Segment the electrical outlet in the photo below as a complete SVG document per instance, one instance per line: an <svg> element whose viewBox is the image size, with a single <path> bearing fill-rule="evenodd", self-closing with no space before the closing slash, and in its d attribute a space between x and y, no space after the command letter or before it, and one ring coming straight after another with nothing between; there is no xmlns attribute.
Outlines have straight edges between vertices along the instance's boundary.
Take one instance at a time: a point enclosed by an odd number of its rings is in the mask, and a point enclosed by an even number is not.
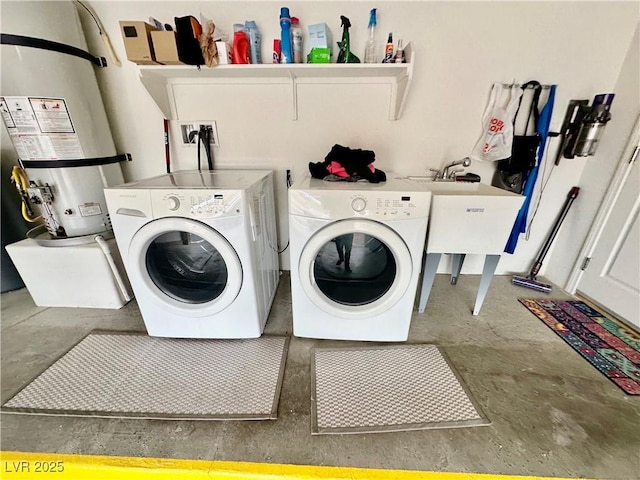
<svg viewBox="0 0 640 480"><path fill-rule="evenodd" d="M220 147L219 141L216 122L214 121L204 121L197 121L197 127L198 129L203 126L210 129L211 133L211 146L215 146Z"/></svg>
<svg viewBox="0 0 640 480"><path fill-rule="evenodd" d="M181 136L183 145L196 144L197 140L197 136L195 134L197 133L197 129L193 121L188 123L181 123L180 128Z"/></svg>
<svg viewBox="0 0 640 480"><path fill-rule="evenodd" d="M220 146L216 122L208 120L193 120L195 121L183 122L180 123L180 128L182 143L185 146L197 146L198 142L198 133L202 125L211 129L211 146Z"/></svg>

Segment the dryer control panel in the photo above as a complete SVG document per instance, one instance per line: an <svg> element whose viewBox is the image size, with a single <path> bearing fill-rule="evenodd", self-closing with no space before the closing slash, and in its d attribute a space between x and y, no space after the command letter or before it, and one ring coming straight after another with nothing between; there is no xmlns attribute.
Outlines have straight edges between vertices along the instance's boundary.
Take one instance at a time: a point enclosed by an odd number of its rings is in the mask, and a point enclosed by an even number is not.
<svg viewBox="0 0 640 480"><path fill-rule="evenodd" d="M384 192L362 191L358 192L340 191L319 191L289 190L290 199L289 204L291 214L328 219L362 217L370 218L385 221L413 218L428 218L431 196L430 192L412 192L408 193L396 192Z"/></svg>
<svg viewBox="0 0 640 480"><path fill-rule="evenodd" d="M173 191L150 191L151 195L153 214L156 218L167 216L178 216L187 218L202 219L216 218L228 216L236 216L241 214L241 193L236 191L222 191L177 189Z"/></svg>

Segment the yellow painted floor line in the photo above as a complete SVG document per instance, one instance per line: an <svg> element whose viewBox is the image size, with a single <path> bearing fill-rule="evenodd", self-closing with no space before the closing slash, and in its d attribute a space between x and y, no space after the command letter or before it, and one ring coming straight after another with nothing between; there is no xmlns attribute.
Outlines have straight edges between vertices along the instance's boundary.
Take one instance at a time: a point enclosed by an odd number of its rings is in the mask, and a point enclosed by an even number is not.
<svg viewBox="0 0 640 480"><path fill-rule="evenodd" d="M2 466L0 477L4 480L54 479L59 480L156 480L207 479L220 480L224 479L271 480L379 480L385 479L406 480L533 480L552 477L517 476L470 473L458 473L370 469L235 462L150 458L16 452L2 451L0 455Z"/></svg>

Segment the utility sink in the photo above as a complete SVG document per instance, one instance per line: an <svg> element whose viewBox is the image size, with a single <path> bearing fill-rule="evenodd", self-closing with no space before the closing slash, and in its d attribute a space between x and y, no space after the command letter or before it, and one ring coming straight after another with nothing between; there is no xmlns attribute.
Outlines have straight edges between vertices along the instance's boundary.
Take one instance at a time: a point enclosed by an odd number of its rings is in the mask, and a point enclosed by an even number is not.
<svg viewBox="0 0 640 480"><path fill-rule="evenodd" d="M515 221L517 214L523 203L525 197L508 191L480 183L454 182L438 182L427 179L421 180L409 177L409 181L419 183L426 189L432 192L432 196L426 247L426 253L502 254Z"/></svg>
<svg viewBox="0 0 640 480"><path fill-rule="evenodd" d="M424 313L442 254L452 254L452 271L451 284L456 285L466 254L485 254L485 262L475 303L472 313L478 315L500 258L511 232L518 213L524 201L523 196L495 187L477 183L437 181L408 177L409 181L419 183L425 189L432 192L426 247L426 253L418 311Z"/></svg>

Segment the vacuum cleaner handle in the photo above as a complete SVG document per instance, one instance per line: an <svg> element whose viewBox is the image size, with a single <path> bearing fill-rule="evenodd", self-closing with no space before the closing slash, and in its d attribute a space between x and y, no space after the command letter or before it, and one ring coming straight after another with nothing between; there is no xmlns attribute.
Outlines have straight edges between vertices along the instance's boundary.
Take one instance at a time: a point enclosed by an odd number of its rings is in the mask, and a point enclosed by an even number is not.
<svg viewBox="0 0 640 480"><path fill-rule="evenodd" d="M568 199L575 200L577 197L581 188L573 186L568 195Z"/></svg>
<svg viewBox="0 0 640 480"><path fill-rule="evenodd" d="M564 204L555 222L551 231L542 247L540 252L533 266L529 276L530 278L535 279L541 267L544 259L554 240L572 204L579 194L580 188L575 186L570 189Z"/></svg>

